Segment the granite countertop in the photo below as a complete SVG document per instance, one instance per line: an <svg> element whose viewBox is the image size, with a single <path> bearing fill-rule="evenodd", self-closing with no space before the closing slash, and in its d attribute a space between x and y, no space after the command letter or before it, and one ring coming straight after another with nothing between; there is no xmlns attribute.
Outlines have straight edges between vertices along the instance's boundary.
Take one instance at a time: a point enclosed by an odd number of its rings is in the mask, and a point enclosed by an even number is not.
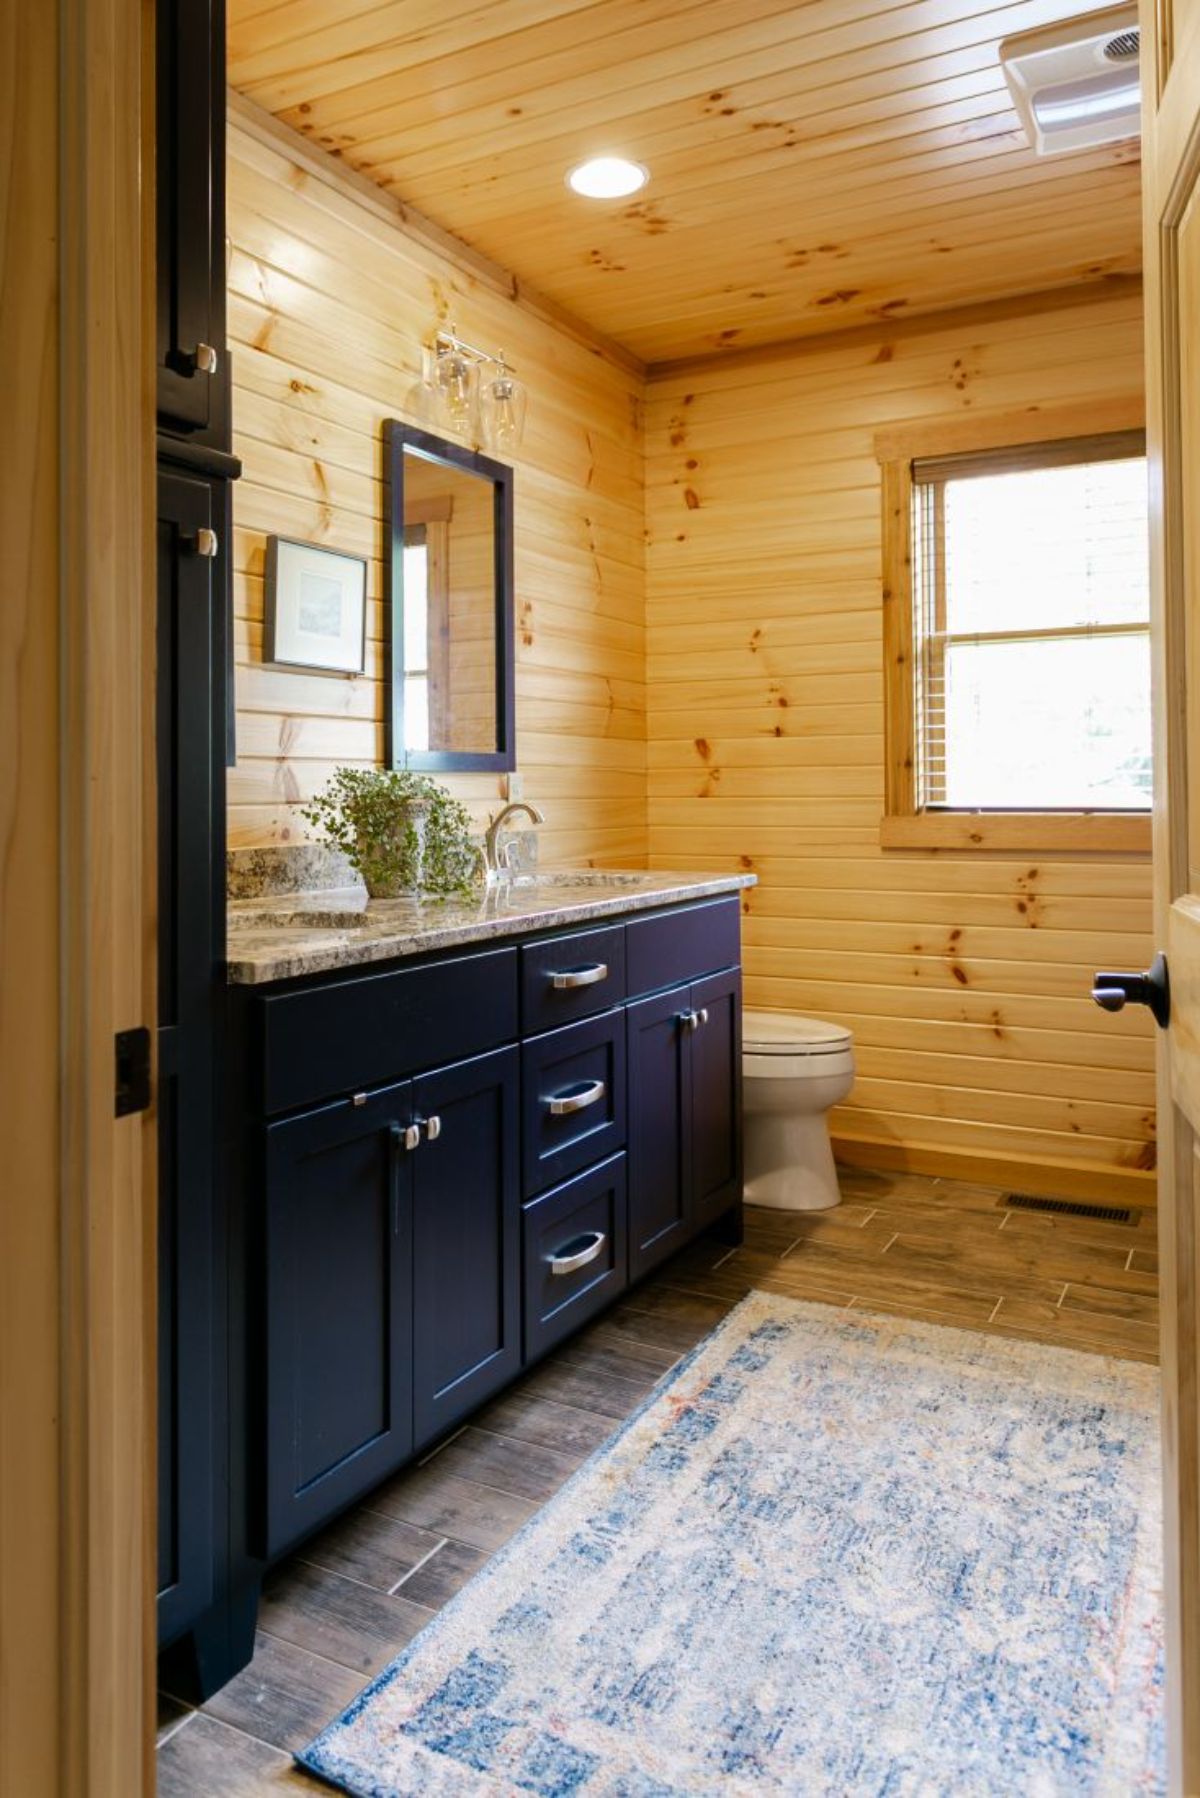
<svg viewBox="0 0 1200 1798"><path fill-rule="evenodd" d="M509 883L469 901L368 900L361 887L327 887L230 900L228 908L228 980L231 984L252 985L512 937L736 891L756 884L754 874L647 873L574 870L542 873L532 883Z"/></svg>

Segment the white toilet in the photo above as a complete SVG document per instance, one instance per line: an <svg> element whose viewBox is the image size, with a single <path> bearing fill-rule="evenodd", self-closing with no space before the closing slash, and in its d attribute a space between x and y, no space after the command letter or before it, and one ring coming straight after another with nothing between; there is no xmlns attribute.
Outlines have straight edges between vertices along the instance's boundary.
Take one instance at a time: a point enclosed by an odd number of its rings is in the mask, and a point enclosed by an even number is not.
<svg viewBox="0 0 1200 1798"><path fill-rule="evenodd" d="M745 1199L748 1204L791 1210L820 1210L838 1205L840 1196L827 1124L827 1112L849 1094L855 1077L851 1032L839 1026L789 1013L747 1010L743 1018L743 1054L745 1134Z"/></svg>

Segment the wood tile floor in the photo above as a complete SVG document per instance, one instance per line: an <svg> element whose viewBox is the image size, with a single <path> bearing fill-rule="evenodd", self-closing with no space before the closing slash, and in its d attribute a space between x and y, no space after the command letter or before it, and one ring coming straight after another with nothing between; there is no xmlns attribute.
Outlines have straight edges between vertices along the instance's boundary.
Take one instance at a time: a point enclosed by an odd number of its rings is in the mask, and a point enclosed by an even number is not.
<svg viewBox="0 0 1200 1798"><path fill-rule="evenodd" d="M328 1794L328 1787L295 1769L289 1755L332 1719L616 1427L679 1356L694 1346L751 1287L1149 1361L1157 1359L1157 1258L1153 1215L1124 1225L1005 1210L994 1189L914 1176L845 1171L842 1207L820 1216L749 1210L743 1248L698 1242L482 1412L421 1465L401 1473L273 1572L264 1596L252 1665L196 1712L165 1696L160 1709L159 1798L242 1798L265 1792Z"/></svg>

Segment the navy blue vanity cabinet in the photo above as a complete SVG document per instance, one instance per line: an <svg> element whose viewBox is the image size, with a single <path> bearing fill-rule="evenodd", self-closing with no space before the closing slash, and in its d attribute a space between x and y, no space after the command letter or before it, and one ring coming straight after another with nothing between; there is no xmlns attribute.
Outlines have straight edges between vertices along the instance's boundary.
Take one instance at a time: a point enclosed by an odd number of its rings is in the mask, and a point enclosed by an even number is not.
<svg viewBox="0 0 1200 1798"><path fill-rule="evenodd" d="M409 1455L413 1445L411 1287L413 1247L411 1082L405 1081L361 1100L342 1100L268 1127L265 1190L265 1400L262 1419L266 1451L265 1554L276 1556L378 1481Z"/></svg>
<svg viewBox="0 0 1200 1798"><path fill-rule="evenodd" d="M514 1377L520 1366L520 1206L517 1135L517 1050L509 1047L310 1110L267 1127L264 1236L265 1310L263 1429L266 1447L264 1556L272 1559L359 1496Z"/></svg>
<svg viewBox="0 0 1200 1798"><path fill-rule="evenodd" d="M630 922L627 931L627 968L630 993L685 973L696 977L631 1000L627 1007L629 1119L629 1270L631 1281L647 1274L709 1224L727 1216L731 1237L739 1238L742 1182L740 917L737 899L724 899Z"/></svg>
<svg viewBox="0 0 1200 1798"><path fill-rule="evenodd" d="M520 1202L518 1144L518 1052L514 1046L418 1077L413 1083L413 1113L422 1143L410 1157L414 1240L413 1275L414 1412L415 1446L420 1448L437 1438L518 1374L521 1357L520 1300Z"/></svg>
<svg viewBox="0 0 1200 1798"><path fill-rule="evenodd" d="M218 1560L214 1603L197 1637L206 1691L244 1665L253 1637L258 1590L266 1568L445 1435L704 1229L736 1242L741 1230L740 907L734 896L623 915L604 922L232 988L227 1080L236 1116L227 1236L231 1414L226 1504L229 1553Z"/></svg>

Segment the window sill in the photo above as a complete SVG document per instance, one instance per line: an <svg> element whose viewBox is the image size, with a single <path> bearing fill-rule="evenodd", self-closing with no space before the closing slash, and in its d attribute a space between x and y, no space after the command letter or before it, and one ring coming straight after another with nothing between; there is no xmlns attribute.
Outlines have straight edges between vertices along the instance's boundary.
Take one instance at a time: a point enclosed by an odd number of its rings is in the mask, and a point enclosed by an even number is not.
<svg viewBox="0 0 1200 1798"><path fill-rule="evenodd" d="M1147 856L1151 853L1151 818L1149 813L1029 812L995 812L941 811L886 816L881 819L880 840L883 849L923 849L963 851L1032 851L1041 854L1088 852L1098 854L1133 854Z"/></svg>

